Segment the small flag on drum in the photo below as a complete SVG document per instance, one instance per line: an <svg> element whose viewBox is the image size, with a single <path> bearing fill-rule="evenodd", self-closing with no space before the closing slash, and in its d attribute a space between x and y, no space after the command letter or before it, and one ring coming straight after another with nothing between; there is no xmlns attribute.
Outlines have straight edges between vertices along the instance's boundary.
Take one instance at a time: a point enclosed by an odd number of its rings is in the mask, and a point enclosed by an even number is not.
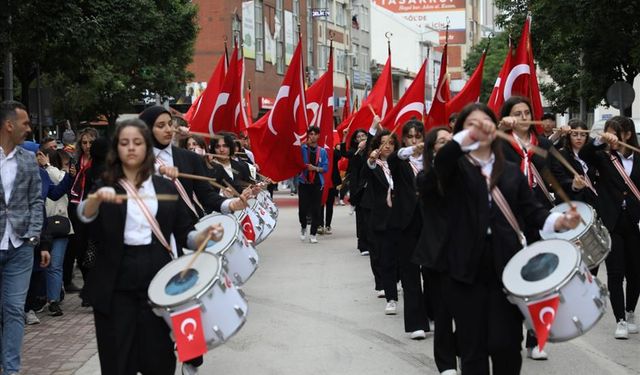
<svg viewBox="0 0 640 375"><path fill-rule="evenodd" d="M554 295L544 300L533 302L527 305L535 332L537 337L538 345L539 349L542 350L547 341L550 330L555 318L559 303L559 294L554 294Z"/></svg>
<svg viewBox="0 0 640 375"><path fill-rule="evenodd" d="M204 354L207 350L207 346L202 325L201 313L199 305L188 310L178 312L171 315L173 327L173 331L177 348L179 362L184 362Z"/></svg>
<svg viewBox="0 0 640 375"><path fill-rule="evenodd" d="M255 241L255 233L253 225L249 216L250 215L245 215L241 222L242 230L245 237L248 241L253 242Z"/></svg>

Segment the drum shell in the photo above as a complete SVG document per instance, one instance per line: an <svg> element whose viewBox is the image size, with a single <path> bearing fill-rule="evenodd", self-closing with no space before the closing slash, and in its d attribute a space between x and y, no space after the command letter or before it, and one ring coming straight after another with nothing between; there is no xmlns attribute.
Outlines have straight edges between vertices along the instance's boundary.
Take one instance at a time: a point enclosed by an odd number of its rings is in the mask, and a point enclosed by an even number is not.
<svg viewBox="0 0 640 375"><path fill-rule="evenodd" d="M259 216L263 223L262 230L259 241L256 242L261 242L265 240L275 229L277 223L277 219L270 215L267 209L263 206L259 204L255 204L252 208L258 217Z"/></svg>
<svg viewBox="0 0 640 375"><path fill-rule="evenodd" d="M279 212L277 207L267 192L263 191L261 191L257 196L256 198L262 207L266 209L269 214L273 219L277 219Z"/></svg>
<svg viewBox="0 0 640 375"><path fill-rule="evenodd" d="M254 234L255 237L254 244L259 244L263 240L264 222L258 215L255 211L247 207L245 210L233 212L236 218L239 225L241 226L244 219L248 216L253 226ZM251 206L257 204L254 200Z"/></svg>
<svg viewBox="0 0 640 375"><path fill-rule="evenodd" d="M213 283L196 298L175 307L165 307L151 304L153 312L158 316L162 317L173 331L171 315L198 306L200 307L203 330L207 347L211 349L226 342L241 329L246 321L248 310L248 304L241 291L229 281L225 285L224 276L218 279Z"/></svg>

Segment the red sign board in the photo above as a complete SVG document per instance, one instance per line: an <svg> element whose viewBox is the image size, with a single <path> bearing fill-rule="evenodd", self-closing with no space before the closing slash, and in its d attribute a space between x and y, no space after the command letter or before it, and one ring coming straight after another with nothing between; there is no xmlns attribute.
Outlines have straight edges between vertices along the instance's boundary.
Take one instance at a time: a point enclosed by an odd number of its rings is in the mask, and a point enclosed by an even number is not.
<svg viewBox="0 0 640 375"><path fill-rule="evenodd" d="M264 97L259 97L259 108L262 109L271 109L273 108L275 99L274 98Z"/></svg>

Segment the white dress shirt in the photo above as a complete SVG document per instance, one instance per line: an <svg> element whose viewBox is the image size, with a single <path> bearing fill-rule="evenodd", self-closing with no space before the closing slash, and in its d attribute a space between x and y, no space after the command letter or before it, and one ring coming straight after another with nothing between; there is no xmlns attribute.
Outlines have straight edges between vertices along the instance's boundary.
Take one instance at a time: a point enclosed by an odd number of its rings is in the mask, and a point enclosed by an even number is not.
<svg viewBox="0 0 640 375"><path fill-rule="evenodd" d="M172 167L174 166L172 152L172 148L170 145L165 148L161 149L154 147L153 150L155 157L160 160L164 163L164 165Z"/></svg>
<svg viewBox="0 0 640 375"><path fill-rule="evenodd" d="M8 205L10 200L18 168L17 161L15 157L18 146L15 146L13 150L6 156L4 150L0 146L0 179L2 183L4 194L5 204ZM9 240L15 249L23 244L23 241L15 234L12 226L9 220L7 218L6 222L4 235L0 241L0 250L9 250Z"/></svg>
<svg viewBox="0 0 640 375"><path fill-rule="evenodd" d="M398 158L402 160L408 160L416 171L419 172L423 170L423 155L421 154L417 157L414 156L415 146L410 146L408 147L400 148L398 152Z"/></svg>
<svg viewBox="0 0 640 375"><path fill-rule="evenodd" d="M622 154L619 152L617 152L620 158L626 174L628 175L626 176L630 176L632 172L633 166L634 155L633 152L627 157L626 157Z"/></svg>

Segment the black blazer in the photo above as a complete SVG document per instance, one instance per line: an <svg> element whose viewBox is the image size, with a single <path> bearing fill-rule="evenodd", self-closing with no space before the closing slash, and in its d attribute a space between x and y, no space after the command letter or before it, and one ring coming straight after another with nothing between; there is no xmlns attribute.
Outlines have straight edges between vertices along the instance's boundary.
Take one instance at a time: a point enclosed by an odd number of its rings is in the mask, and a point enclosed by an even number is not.
<svg viewBox="0 0 640 375"><path fill-rule="evenodd" d="M87 292L93 308L102 313L109 314L111 307L111 301L124 252L124 231L127 212L127 204L117 204L101 203L98 216L89 226L91 238L95 240L97 249L95 266L90 273ZM165 237L170 242L170 234L174 234L179 255L186 244L187 235L193 228L190 220L192 213L182 200L175 201L158 201L158 210L155 216ZM157 194L177 194L176 188L170 180L158 176L151 176ZM171 262L171 257L152 232L152 245L160 253L166 255L166 263ZM126 194L125 190L118 184L114 188L118 194ZM95 189L101 187L100 182Z"/></svg>
<svg viewBox="0 0 640 375"><path fill-rule="evenodd" d="M515 164L519 167L522 161L521 157L510 143L504 140L500 139L505 159ZM552 157L546 159L534 153L532 157L532 162L543 177L543 171L549 168L549 164L548 160ZM553 203L548 199L540 187L536 186L533 190L536 198L544 207L549 209L553 207ZM538 147L547 150L553 145L545 136L537 136L538 142ZM548 190L552 192L550 185L546 184Z"/></svg>
<svg viewBox="0 0 640 375"><path fill-rule="evenodd" d="M396 229L405 229L417 213L419 215L417 194L416 187L416 179L412 168L408 160L402 160L397 156L397 152L393 152L388 159L388 163L391 171L394 184L394 188L392 192L392 205L389 223L389 228Z"/></svg>
<svg viewBox="0 0 640 375"><path fill-rule="evenodd" d="M238 192L242 192L243 188L242 182L251 182L250 173L246 163L233 160L231 160L231 167L233 170L233 178L229 176L222 165L214 162L211 166L205 165L205 174L209 177L215 178L221 185L226 186L225 181L235 188ZM219 188L213 187L213 188L219 195Z"/></svg>
<svg viewBox="0 0 640 375"><path fill-rule="evenodd" d="M550 169L562 188L567 194L571 200L584 202L595 208L597 211L598 201L598 197L587 187L577 191L572 190L573 176L558 160L553 159L550 164ZM558 151L581 176L585 175L584 171L580 163L574 156L573 152L565 147ZM595 168L589 168L587 174L590 180L596 189L597 191L597 179L598 177ZM563 202L558 196L556 200L558 204Z"/></svg>
<svg viewBox="0 0 640 375"><path fill-rule="evenodd" d="M506 264L521 247L518 237L495 204L489 205L487 183L479 168L467 159L458 142L448 142L437 154L435 160L435 169L441 182L447 203L447 223L448 231L444 250L447 255L447 265L450 276L459 281L473 284L479 271L486 243L488 227L492 229L492 246L495 271L499 278ZM505 161L504 169L497 184L519 222L520 228L524 230L528 226L538 230L542 228L549 212L536 201L525 177L520 171L519 166Z"/></svg>
<svg viewBox="0 0 640 375"><path fill-rule="evenodd" d="M381 167L376 165L375 169L371 169L365 161L361 171L361 179L367 183L362 201L364 208L371 208L371 215L370 226L375 231L382 231L386 230L391 210L386 201L389 186L384 173Z"/></svg>
<svg viewBox="0 0 640 375"><path fill-rule="evenodd" d="M218 194L209 183L205 181L183 178L179 178L188 196L191 198L194 192L196 196L202 205L206 213L210 213L214 211L220 212L221 206L225 199ZM205 169L204 162L200 156L193 152L173 146L171 145L174 165L182 173L205 176ZM198 219L191 213L192 218L194 221Z"/></svg>
<svg viewBox="0 0 640 375"><path fill-rule="evenodd" d="M590 169L595 169L599 173L597 188L599 205L597 206L598 214L609 231L613 231L615 226L622 211L623 201L626 201L626 208L634 224L640 220L640 203L627 186L610 159L609 153L606 150L606 144L595 146L592 141L584 146L579 153L580 158L586 162ZM640 159L636 153L633 159L633 167L630 177L633 183L640 188ZM613 154L619 158L618 153Z"/></svg>
<svg viewBox="0 0 640 375"><path fill-rule="evenodd" d="M446 215L447 205L442 191L439 186L437 175L433 168L428 172L421 171L416 178L416 183L419 196L419 205L422 215L422 229L412 259L413 263L424 266L430 269L440 272L446 271L447 267L447 258L444 249L445 241L447 237L447 219Z"/></svg>

